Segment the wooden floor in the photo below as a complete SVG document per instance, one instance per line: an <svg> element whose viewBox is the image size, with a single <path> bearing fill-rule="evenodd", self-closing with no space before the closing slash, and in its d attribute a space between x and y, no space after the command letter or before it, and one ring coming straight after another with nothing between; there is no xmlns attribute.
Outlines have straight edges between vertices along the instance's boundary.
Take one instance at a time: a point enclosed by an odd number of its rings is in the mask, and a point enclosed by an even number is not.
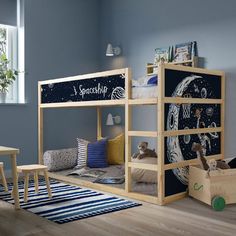
<svg viewBox="0 0 236 236"><path fill-rule="evenodd" d="M186 236L184 235L193 236L197 235L205 236L225 236L223 235L231 236L236 235L236 205L227 206L223 212L215 212L209 207L194 200L189 197L166 206L160 206L144 203L142 206L90 218L60 225L47 220L24 210L15 211L12 205L11 205L0 200L0 236L75 236L91 235L100 236L114 236L118 235L127 236L139 235L145 236L149 236L153 235L158 236Z"/></svg>

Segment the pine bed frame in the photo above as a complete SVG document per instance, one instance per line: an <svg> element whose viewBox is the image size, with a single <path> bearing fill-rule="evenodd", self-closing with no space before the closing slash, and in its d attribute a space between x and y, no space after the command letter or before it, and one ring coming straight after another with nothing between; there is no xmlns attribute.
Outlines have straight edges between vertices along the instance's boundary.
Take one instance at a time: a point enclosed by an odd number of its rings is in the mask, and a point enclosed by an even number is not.
<svg viewBox="0 0 236 236"><path fill-rule="evenodd" d="M186 191L169 196L165 196L165 171L181 167L198 164L198 159L185 160L180 162L165 164L164 157L165 153L165 137L183 135L216 132L221 132L221 154L209 156L208 158L220 159L224 159L224 141L225 87L225 77L224 72L169 64L162 64L158 70L158 98L136 99L131 99L131 70L128 68L83 75L65 78L43 81L38 81L38 160L41 165L43 162L43 113L44 109L75 107L95 107L97 110L97 138L102 137L102 132L101 107L108 106L125 106L125 189L121 189L105 185L90 182L71 177L59 175L54 173L49 173L50 177L63 181L88 187L144 201L160 205L163 205L182 198L186 195ZM51 103L41 103L41 87L46 84L85 79L89 79L106 76L116 75L118 74L125 74L125 98L118 100L87 101L77 102ZM221 80L221 99L216 99L191 98L173 97L165 97L165 69L213 75L220 76ZM186 130L175 130L165 131L164 112L165 105L170 103L181 104L189 103L196 104L220 104L221 108L221 123L220 127L192 129ZM158 156L158 164L148 164L131 162L131 141L132 137L150 137L157 138ZM131 130L132 124L131 106L152 105L157 106L157 131L135 131ZM157 181L158 185L157 192L157 196L153 196L132 192L131 185L131 168L138 168L157 172Z"/></svg>

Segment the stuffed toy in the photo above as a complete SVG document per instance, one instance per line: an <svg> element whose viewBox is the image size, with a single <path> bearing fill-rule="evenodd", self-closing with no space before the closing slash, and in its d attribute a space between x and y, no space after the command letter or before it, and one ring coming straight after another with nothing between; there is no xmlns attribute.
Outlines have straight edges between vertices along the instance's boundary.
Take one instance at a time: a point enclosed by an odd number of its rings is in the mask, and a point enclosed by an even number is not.
<svg viewBox="0 0 236 236"><path fill-rule="evenodd" d="M208 159L207 163L209 167L207 171L206 178L209 178L211 170L212 171L219 170L221 169L217 168L217 161L213 159L209 160Z"/></svg>
<svg viewBox="0 0 236 236"><path fill-rule="evenodd" d="M148 142L140 142L138 146L138 148L139 152L134 154L133 154L132 158L143 159L141 158L148 157L156 157L157 159L157 155L154 148L153 150L149 149L148 148Z"/></svg>
<svg viewBox="0 0 236 236"><path fill-rule="evenodd" d="M203 169L208 171L210 168L210 171L214 169L215 167L215 171L217 169L230 169L230 166L225 162L221 160L209 160L208 162L203 154L203 146L198 143L193 143L192 147L192 151L198 152L197 153L198 157L200 158L202 167ZM211 166L208 165L211 164Z"/></svg>
<svg viewBox="0 0 236 236"><path fill-rule="evenodd" d="M202 169L207 170L209 169L209 165L207 163L206 157L205 159L203 152L203 149L201 145L202 144L196 143L194 142L192 145L192 151L196 152L198 157L199 158L201 162L200 161L202 168Z"/></svg>

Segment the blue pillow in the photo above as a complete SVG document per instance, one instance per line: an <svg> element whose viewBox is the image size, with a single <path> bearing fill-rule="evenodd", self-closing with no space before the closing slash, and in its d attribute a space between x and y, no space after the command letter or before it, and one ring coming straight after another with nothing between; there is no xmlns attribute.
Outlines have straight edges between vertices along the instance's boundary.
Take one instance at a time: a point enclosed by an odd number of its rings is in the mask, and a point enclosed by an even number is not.
<svg viewBox="0 0 236 236"><path fill-rule="evenodd" d="M87 166L91 168L101 168L108 167L107 154L107 139L103 139L93 143L88 143L87 152Z"/></svg>
<svg viewBox="0 0 236 236"><path fill-rule="evenodd" d="M156 76L152 76L148 81L147 84L153 85L157 85L157 75L154 75Z"/></svg>

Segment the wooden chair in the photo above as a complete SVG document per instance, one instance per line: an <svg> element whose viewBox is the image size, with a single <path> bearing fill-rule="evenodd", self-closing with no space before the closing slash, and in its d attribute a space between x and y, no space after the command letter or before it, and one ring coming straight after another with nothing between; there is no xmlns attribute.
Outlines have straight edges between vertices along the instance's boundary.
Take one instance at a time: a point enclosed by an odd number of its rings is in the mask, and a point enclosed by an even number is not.
<svg viewBox="0 0 236 236"><path fill-rule="evenodd" d="M2 181L3 187L4 185L4 189L7 193L8 189L8 188L5 176L3 166L4 166L3 162L0 162L0 174Z"/></svg>
<svg viewBox="0 0 236 236"><path fill-rule="evenodd" d="M35 191L37 194L39 190L38 187L38 174L41 172L45 173L44 174L46 184L49 198L51 198L52 197L49 180L47 166L36 164L32 165L27 165L17 166L17 173L23 173L24 175L24 202L27 202L28 200L28 194L29 178L29 174L32 173L34 174Z"/></svg>

